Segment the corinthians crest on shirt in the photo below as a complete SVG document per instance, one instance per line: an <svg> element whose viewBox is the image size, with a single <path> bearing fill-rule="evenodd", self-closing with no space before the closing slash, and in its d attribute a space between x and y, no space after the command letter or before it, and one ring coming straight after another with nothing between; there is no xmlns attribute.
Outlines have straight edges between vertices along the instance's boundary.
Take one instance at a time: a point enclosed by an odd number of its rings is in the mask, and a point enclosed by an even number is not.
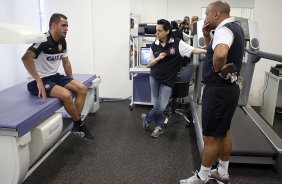
<svg viewBox="0 0 282 184"><path fill-rule="evenodd" d="M62 51L63 48L61 43L59 43L58 46L58 50L61 51Z"/></svg>
<svg viewBox="0 0 282 184"><path fill-rule="evenodd" d="M173 46L171 49L170 47L169 53L172 55L176 54L175 53L175 48Z"/></svg>

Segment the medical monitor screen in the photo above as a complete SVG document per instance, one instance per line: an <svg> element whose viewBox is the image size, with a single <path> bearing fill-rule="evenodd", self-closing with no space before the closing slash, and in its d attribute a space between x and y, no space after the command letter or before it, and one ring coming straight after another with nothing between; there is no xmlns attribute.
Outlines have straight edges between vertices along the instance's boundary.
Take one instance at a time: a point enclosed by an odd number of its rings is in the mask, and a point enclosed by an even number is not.
<svg viewBox="0 0 282 184"><path fill-rule="evenodd" d="M141 48L140 53L140 65L147 65L148 64L148 60L150 55L150 48L148 47L141 47L140 50Z"/></svg>

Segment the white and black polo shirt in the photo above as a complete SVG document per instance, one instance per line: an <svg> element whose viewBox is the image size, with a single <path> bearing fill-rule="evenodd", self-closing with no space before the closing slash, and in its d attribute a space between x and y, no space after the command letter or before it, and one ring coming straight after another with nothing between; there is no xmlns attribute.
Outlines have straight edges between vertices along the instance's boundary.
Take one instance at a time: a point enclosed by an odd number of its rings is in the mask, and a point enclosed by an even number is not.
<svg viewBox="0 0 282 184"><path fill-rule="evenodd" d="M65 38L63 38L56 42L52 37L50 32L45 33L47 40L47 41L39 43L35 43L27 49L37 54L34 60L35 66L36 69L41 78L49 76L56 74L63 58L68 56L67 55L67 46Z"/></svg>
<svg viewBox="0 0 282 184"><path fill-rule="evenodd" d="M155 79L161 83L170 87L174 87L174 82L177 76L178 71L180 70L180 66L182 61L183 56L190 57L194 48L189 45L188 45L183 41L178 38L170 38L168 43L163 47L160 43L159 39L153 43L150 50L150 55L148 60L150 60L158 57L161 52L165 52L167 54L166 55L163 60L159 61L157 64L152 67L151 68L150 75L154 77Z"/></svg>

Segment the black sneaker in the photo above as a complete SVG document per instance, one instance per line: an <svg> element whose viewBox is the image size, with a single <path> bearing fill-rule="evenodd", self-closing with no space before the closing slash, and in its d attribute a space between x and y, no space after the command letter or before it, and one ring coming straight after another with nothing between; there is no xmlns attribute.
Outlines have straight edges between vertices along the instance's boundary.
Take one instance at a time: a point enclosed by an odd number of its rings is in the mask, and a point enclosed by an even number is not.
<svg viewBox="0 0 282 184"><path fill-rule="evenodd" d="M94 139L94 136L92 134L87 128L85 124L81 124L83 125L80 125L80 131L84 133L84 137L82 138L87 139Z"/></svg>
<svg viewBox="0 0 282 184"><path fill-rule="evenodd" d="M78 123L74 123L73 126L72 130L71 131L74 135L80 138L84 138L85 136L85 134L81 129L80 125Z"/></svg>

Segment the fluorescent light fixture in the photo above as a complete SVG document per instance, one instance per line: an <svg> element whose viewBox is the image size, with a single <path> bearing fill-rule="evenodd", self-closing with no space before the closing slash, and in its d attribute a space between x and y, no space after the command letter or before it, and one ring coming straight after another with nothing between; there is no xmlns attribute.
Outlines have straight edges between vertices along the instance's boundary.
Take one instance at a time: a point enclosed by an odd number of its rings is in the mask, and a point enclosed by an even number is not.
<svg viewBox="0 0 282 184"><path fill-rule="evenodd" d="M0 23L0 43L5 44L11 44L15 43L16 44L20 43L24 44L33 43L37 43L46 41L46 37L43 33L36 30L30 27L25 26L16 24L6 24Z"/></svg>

